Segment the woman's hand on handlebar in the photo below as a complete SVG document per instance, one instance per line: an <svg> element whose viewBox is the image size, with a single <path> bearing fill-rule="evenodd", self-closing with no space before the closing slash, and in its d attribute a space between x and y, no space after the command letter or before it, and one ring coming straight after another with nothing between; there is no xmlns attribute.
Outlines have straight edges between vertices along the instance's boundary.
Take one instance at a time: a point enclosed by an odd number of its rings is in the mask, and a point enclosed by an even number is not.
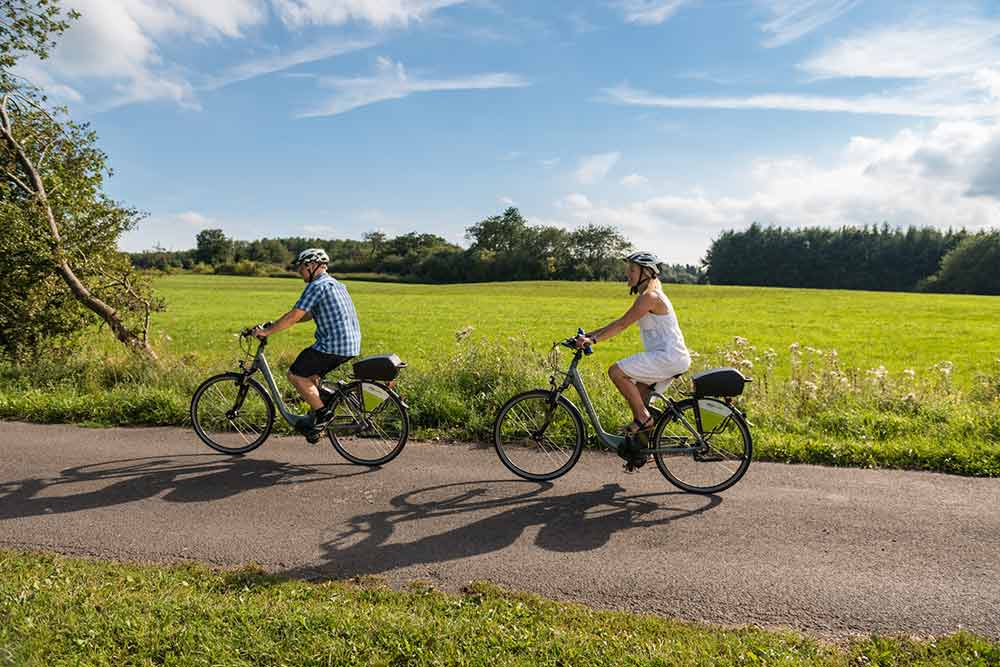
<svg viewBox="0 0 1000 667"><path fill-rule="evenodd" d="M576 349L587 349L591 347L595 342L592 338L581 334L572 339Z"/></svg>

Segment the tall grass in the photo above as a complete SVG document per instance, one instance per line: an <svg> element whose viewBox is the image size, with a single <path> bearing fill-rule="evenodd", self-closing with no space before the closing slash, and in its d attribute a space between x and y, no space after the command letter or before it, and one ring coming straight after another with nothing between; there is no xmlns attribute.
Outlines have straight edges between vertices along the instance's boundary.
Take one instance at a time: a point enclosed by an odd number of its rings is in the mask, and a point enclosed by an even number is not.
<svg viewBox="0 0 1000 667"><path fill-rule="evenodd" d="M852 466L921 469L977 476L1000 476L1000 360L966 389L953 381L951 364L945 362L890 373L884 366L866 369L845 367L835 349L823 350L793 343L788 350L759 349L745 338L735 337L730 345L695 356L693 370L670 389L676 398L690 391L690 376L699 370L719 366L735 366L755 379L738 402L753 424L756 459ZM72 422L105 425L189 425L188 402L199 383L210 374L197 355L184 355L153 364L123 357L105 358L92 354L61 361L40 361L30 368L0 365L0 418L48 422ZM549 386L549 379L567 367L570 354L553 353L524 339L477 336L464 329L457 332L451 345L428 364L405 370L398 387L410 406L415 436L489 440L496 411L511 396L526 389ZM604 368L587 359L579 366L604 429L629 421L626 405L607 379ZM272 360L273 368L284 368L292 360L287 354ZM790 364L790 376L777 375L774 368ZM287 385L287 399L295 395ZM279 432L290 432L279 422Z"/></svg>

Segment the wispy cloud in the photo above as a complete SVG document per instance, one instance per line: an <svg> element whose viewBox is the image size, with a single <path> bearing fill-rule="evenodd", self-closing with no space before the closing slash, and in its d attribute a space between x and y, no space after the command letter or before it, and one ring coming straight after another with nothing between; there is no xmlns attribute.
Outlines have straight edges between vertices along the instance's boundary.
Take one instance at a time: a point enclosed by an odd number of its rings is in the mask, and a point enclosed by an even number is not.
<svg viewBox="0 0 1000 667"><path fill-rule="evenodd" d="M932 25L925 23L911 23L866 30L843 38L805 60L798 67L815 81L837 79L882 79L886 86L876 94L852 95L812 95L797 93L773 92L739 96L679 96L661 95L623 85L602 90L605 101L645 107L682 108L753 109L836 112L942 118L1000 118L1000 20L966 17Z"/></svg>
<svg viewBox="0 0 1000 667"><path fill-rule="evenodd" d="M626 176L621 180L621 184L628 187L639 187L648 184L648 178L637 173L633 173Z"/></svg>
<svg viewBox="0 0 1000 667"><path fill-rule="evenodd" d="M771 35L763 44L768 47L777 47L796 40L805 35L836 19L859 4L862 0L757 0L757 4L762 6L772 17L760 27Z"/></svg>
<svg viewBox="0 0 1000 667"><path fill-rule="evenodd" d="M692 4L695 0L617 0L616 4L622 12L626 21L642 25L655 25L663 23L685 5Z"/></svg>
<svg viewBox="0 0 1000 667"><path fill-rule="evenodd" d="M613 167L619 160L621 155L618 151L587 156L581 159L577 169L574 174L577 181L582 184L594 184L604 179Z"/></svg>
<svg viewBox="0 0 1000 667"><path fill-rule="evenodd" d="M530 85L527 80L517 75L508 73L490 73L451 79L428 79L410 75L402 64L380 56L377 61L375 74L371 77L348 78L326 77L320 78L320 84L333 89L337 92L330 98L315 108L298 114L298 118L329 116L335 115L382 101L400 99L416 93L444 91L475 90L524 87Z"/></svg>
<svg viewBox="0 0 1000 667"><path fill-rule="evenodd" d="M820 112L840 112L938 118L965 118L988 117L1000 114L1000 102L995 100L990 103L953 103L946 100L920 99L914 96L873 95L854 97L820 96L789 94L764 94L741 97L684 97L662 96L624 85L603 90L604 99L609 102L646 107L701 109L725 109L744 110L751 109Z"/></svg>
<svg viewBox="0 0 1000 667"><path fill-rule="evenodd" d="M800 66L804 71L818 78L833 78L854 77L923 79L970 74L982 69L993 69L1000 65L1000 20L992 20L969 18L936 25L921 24L894 26L864 31L840 40L831 47L808 59Z"/></svg>
<svg viewBox="0 0 1000 667"><path fill-rule="evenodd" d="M296 27L308 25L339 25L351 21L364 21L380 27L394 25L406 25L411 22L422 20L434 12L447 7L464 4L469 0L272 0L275 10L286 24Z"/></svg>
<svg viewBox="0 0 1000 667"><path fill-rule="evenodd" d="M212 78L202 87L207 90L213 90L268 74L279 72L305 64L324 60L348 53L369 48L378 44L377 40L343 40L315 44L287 53L278 53L246 62L232 68L220 76Z"/></svg>

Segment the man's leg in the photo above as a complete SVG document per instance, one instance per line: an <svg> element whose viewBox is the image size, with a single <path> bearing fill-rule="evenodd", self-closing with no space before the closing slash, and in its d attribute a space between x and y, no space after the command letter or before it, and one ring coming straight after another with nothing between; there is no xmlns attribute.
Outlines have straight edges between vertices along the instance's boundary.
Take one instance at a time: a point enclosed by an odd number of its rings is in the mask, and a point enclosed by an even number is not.
<svg viewBox="0 0 1000 667"><path fill-rule="evenodd" d="M307 377L296 376L290 369L287 374L287 378L296 389L303 400L314 410L321 410L324 406L318 390L320 379L320 375L314 375Z"/></svg>

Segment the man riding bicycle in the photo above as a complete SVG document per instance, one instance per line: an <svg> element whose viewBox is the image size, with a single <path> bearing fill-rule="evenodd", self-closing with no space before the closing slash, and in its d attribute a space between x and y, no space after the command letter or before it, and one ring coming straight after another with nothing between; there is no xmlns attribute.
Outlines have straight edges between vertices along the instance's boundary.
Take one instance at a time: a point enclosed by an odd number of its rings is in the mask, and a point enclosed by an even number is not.
<svg viewBox="0 0 1000 667"><path fill-rule="evenodd" d="M361 333L357 314L351 298L344 285L326 273L330 258L322 248L312 248L301 251L293 265L307 285L295 305L275 322L256 331L255 335L262 338L277 333L298 323L313 320L316 324L315 343L301 352L289 368L287 378L312 410L300 428L312 442L323 431L333 418L332 411L325 406L319 392L320 381L325 375L360 353Z"/></svg>

